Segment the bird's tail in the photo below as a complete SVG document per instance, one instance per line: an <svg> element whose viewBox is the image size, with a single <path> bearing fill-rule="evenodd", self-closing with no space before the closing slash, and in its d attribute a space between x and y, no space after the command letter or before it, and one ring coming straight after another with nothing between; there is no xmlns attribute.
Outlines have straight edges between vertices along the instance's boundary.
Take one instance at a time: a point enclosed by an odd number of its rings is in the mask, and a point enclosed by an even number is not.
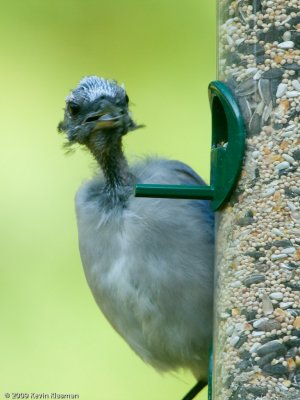
<svg viewBox="0 0 300 400"><path fill-rule="evenodd" d="M202 381L198 381L192 388L184 397L182 400L190 400L194 399L197 394L207 385L207 382Z"/></svg>

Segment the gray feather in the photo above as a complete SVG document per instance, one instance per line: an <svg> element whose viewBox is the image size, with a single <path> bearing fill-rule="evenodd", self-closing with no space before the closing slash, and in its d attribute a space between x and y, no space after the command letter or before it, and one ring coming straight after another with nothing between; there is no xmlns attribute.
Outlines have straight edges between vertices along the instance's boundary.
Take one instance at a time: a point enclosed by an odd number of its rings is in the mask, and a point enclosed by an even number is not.
<svg viewBox="0 0 300 400"><path fill-rule="evenodd" d="M208 348L212 331L213 254L213 216L207 201L200 201L134 198L131 194L126 208L108 210L101 207L101 190L104 186L104 178L98 177L82 186L76 197L76 204L81 255L87 279L98 305L114 327L143 360L158 369L164 371L185 367L191 369L198 379L206 379ZM194 184L202 181L195 172L182 163L160 159L149 159L136 165L131 170L139 182L147 183Z"/></svg>
<svg viewBox="0 0 300 400"><path fill-rule="evenodd" d="M102 171L98 176L82 185L76 196L76 207L80 252L86 277L97 304L115 329L144 361L161 371L175 370L179 368L189 368L198 379L206 380L208 367L208 350L212 332L214 229L213 215L208 201L164 199L135 198L133 194L135 183L142 183L203 185L203 181L192 168L178 161L155 158L148 158L129 167L122 151L122 137L128 132L139 127L132 120L128 108L128 97L124 89L114 81L96 77L85 77L67 98L64 120L59 124L59 130L65 133L70 143L80 143L89 149L99 164Z"/></svg>

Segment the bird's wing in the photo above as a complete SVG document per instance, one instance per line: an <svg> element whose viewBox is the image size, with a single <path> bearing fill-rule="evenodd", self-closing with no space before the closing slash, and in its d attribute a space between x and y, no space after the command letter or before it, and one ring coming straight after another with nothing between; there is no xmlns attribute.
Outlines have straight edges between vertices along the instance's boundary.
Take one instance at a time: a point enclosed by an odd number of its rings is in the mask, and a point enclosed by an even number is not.
<svg viewBox="0 0 300 400"><path fill-rule="evenodd" d="M176 160L168 160L167 162L167 166L175 172L178 178L182 181L181 184L200 185L205 185L205 183L201 177L190 167L184 163Z"/></svg>
<svg viewBox="0 0 300 400"><path fill-rule="evenodd" d="M170 160L162 158L156 157L148 157L133 165L132 171L137 178L138 182L143 183L171 184L192 185L204 185L205 183L197 173L190 167L184 163L176 160Z"/></svg>
<svg viewBox="0 0 300 400"><path fill-rule="evenodd" d="M190 167L184 163L176 160L167 160L169 168L173 170L176 174L180 184L185 185L202 185L200 186L206 185L205 181ZM188 203L192 206L195 207L202 212L202 216L209 224L214 225L214 215L210 205L210 201L192 200Z"/></svg>
<svg viewBox="0 0 300 400"><path fill-rule="evenodd" d="M140 183L181 185L204 185L206 184L202 178L190 167L181 161L164 159L165 158L149 157L136 164L135 164L133 172L137 179ZM191 207L195 209L197 213L201 212L204 218L209 224L213 225L214 216L210 206L210 202L202 200L187 200Z"/></svg>

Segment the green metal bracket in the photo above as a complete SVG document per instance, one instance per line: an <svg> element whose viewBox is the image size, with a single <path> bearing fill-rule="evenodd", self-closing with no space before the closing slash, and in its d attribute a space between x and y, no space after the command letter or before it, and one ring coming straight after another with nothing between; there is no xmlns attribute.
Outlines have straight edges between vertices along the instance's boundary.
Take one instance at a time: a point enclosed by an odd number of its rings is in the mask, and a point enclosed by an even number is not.
<svg viewBox="0 0 300 400"><path fill-rule="evenodd" d="M208 91L212 117L212 138L211 161L211 179L210 186L197 186L171 185L137 184L135 188L135 196L142 197L174 198L181 199L202 199L211 200L212 209L216 211L221 208L228 200L237 182L242 166L245 148L245 141L246 133L243 118L236 101L230 89L222 81L214 81L209 84Z"/></svg>

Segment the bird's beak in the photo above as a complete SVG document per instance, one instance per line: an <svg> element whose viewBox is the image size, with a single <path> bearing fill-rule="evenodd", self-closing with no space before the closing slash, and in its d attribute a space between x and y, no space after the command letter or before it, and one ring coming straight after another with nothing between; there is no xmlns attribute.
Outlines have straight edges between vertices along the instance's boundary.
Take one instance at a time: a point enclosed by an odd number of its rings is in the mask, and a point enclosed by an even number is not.
<svg viewBox="0 0 300 400"><path fill-rule="evenodd" d="M114 114L110 112L100 111L102 112L97 112L89 114L85 120L84 119L83 123L86 124L94 123L94 130L96 130L102 128L110 128L115 127L120 125L120 122L122 115L118 114L119 115L112 115Z"/></svg>
<svg viewBox="0 0 300 400"><path fill-rule="evenodd" d="M112 128L123 125L122 124L121 121L121 116L113 116L110 114L105 114L101 116L100 116L95 125L95 129L104 128Z"/></svg>
<svg viewBox="0 0 300 400"><path fill-rule="evenodd" d="M93 131L95 132L100 129L109 129L123 126L125 131L131 131L137 129L142 126L135 123L131 118L128 112L124 112L123 110L115 108L117 109L111 109L99 112L92 113L87 116L83 123L86 124L94 123Z"/></svg>

